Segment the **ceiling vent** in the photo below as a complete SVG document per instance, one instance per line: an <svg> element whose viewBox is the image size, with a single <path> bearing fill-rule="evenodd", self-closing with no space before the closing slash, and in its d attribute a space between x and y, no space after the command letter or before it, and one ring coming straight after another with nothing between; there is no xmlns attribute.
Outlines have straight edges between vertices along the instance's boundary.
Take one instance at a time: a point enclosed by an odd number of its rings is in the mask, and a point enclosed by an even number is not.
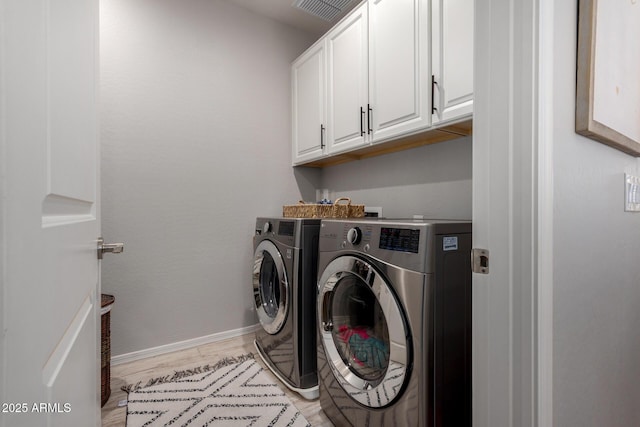
<svg viewBox="0 0 640 427"><path fill-rule="evenodd" d="M296 0L293 5L293 6L313 15L328 21L332 21L354 0Z"/></svg>

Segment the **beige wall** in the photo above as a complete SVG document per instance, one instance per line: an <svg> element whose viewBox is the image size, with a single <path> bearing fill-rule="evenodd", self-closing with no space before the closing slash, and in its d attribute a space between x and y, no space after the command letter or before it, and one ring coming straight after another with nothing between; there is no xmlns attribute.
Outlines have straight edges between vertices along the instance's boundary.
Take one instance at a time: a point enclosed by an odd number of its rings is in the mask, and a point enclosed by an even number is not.
<svg viewBox="0 0 640 427"><path fill-rule="evenodd" d="M640 296L640 213L624 213L624 173L640 174L640 160L595 141L577 135L574 131L575 105L575 77L577 8L575 2L554 2L556 40L552 59L554 64L554 97L548 105L553 106L554 180L554 332L553 385L554 427L594 426L624 427L640 425Z"/></svg>
<svg viewBox="0 0 640 427"><path fill-rule="evenodd" d="M289 63L314 41L309 35L218 0L105 0L101 2L101 80L102 208L103 234L108 241L125 241L125 253L103 260L103 292L116 295L112 313L112 354L119 355L255 324L249 282L255 216L280 214L282 204L299 199L298 180L291 167Z"/></svg>

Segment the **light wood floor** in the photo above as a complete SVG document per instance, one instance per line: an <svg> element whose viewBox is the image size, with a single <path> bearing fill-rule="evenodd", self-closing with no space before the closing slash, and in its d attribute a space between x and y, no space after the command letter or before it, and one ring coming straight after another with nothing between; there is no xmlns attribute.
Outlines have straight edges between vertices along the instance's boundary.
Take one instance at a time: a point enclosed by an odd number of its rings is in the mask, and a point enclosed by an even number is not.
<svg viewBox="0 0 640 427"><path fill-rule="evenodd" d="M178 371L196 367L215 362L225 357L242 355L250 352L255 354L256 350L253 344L253 333L234 338L193 348L115 366L111 366L111 396L102 409L102 427L125 427L126 421L126 407L118 407L118 402L127 398L127 394L119 389L124 385L136 383L142 381L144 385L148 379L169 374ZM318 400L312 401L307 401L301 398L298 394L291 391L278 381L260 359L256 354L256 361L262 365L266 373L272 377L274 382L278 384L313 427L332 427L333 425L322 411Z"/></svg>

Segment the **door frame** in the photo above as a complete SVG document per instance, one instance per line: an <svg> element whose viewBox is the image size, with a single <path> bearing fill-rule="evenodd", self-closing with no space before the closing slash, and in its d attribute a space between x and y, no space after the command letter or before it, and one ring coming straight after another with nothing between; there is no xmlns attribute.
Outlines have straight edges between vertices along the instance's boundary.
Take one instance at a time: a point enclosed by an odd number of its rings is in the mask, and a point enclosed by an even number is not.
<svg viewBox="0 0 640 427"><path fill-rule="evenodd" d="M553 182L552 109L544 104L553 88L553 32L553 2L549 0L489 0L489 4L475 8L473 187L473 247L488 249L491 253L489 274L473 274L473 424L477 427L508 426L552 426L553 383Z"/></svg>

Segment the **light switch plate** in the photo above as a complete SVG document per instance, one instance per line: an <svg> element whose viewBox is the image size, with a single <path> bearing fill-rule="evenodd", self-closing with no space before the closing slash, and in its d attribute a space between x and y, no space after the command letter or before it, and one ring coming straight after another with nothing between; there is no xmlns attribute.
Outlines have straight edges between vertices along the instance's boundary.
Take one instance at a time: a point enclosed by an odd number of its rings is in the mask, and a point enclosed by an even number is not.
<svg viewBox="0 0 640 427"><path fill-rule="evenodd" d="M628 174L625 174L625 211L630 212L640 212L640 177Z"/></svg>

